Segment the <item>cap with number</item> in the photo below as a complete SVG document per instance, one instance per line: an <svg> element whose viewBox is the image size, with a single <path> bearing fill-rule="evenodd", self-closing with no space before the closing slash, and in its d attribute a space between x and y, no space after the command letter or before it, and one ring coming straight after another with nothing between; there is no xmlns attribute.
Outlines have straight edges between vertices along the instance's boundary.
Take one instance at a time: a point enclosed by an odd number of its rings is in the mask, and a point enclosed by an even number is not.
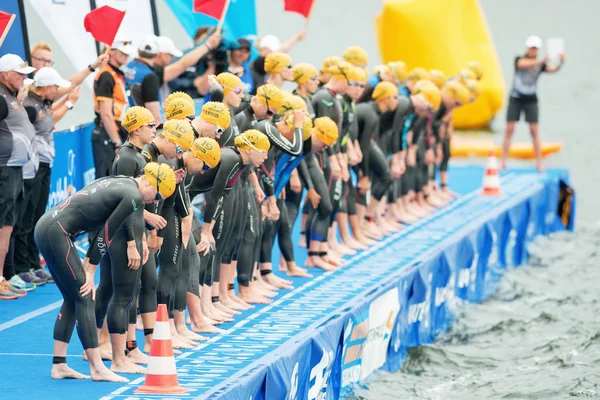
<svg viewBox="0 0 600 400"><path fill-rule="evenodd" d="M331 56L326 58L323 62L323 64L321 70L322 73L331 74L332 72L331 68L335 65L336 65L343 61L342 57L336 56Z"/></svg>
<svg viewBox="0 0 600 400"><path fill-rule="evenodd" d="M372 94L372 98L377 101L378 101L394 96L398 95L398 88L393 83L384 81L377 84L374 89Z"/></svg>
<svg viewBox="0 0 600 400"><path fill-rule="evenodd" d="M415 85L411 93L414 95L418 96L425 101L431 106L433 111L437 111L439 109L441 102L441 95L440 90L434 83L429 80L419 80Z"/></svg>
<svg viewBox="0 0 600 400"><path fill-rule="evenodd" d="M409 81L430 80L431 78L430 74L423 68L421 67L417 67L415 68L409 72L407 79Z"/></svg>
<svg viewBox="0 0 600 400"><path fill-rule="evenodd" d="M339 135L338 126L331 118L327 117L320 117L316 119L315 118L313 132L317 138L327 145L330 146L334 144L337 140Z"/></svg>
<svg viewBox="0 0 600 400"><path fill-rule="evenodd" d="M166 120L179 119L183 119L187 117L195 117L195 110L194 103L190 101L183 97L178 97L171 100L164 108Z"/></svg>
<svg viewBox="0 0 600 400"><path fill-rule="evenodd" d="M468 68L472 70L475 75L476 79L480 81L483 76L483 68L480 62L476 61L472 61L468 64Z"/></svg>
<svg viewBox="0 0 600 400"><path fill-rule="evenodd" d="M270 148L270 142L267 136L263 133L255 129L251 129L246 131L242 134L238 136L234 139L234 143L237 148L245 150L255 150L263 152L268 152Z"/></svg>
<svg viewBox="0 0 600 400"><path fill-rule="evenodd" d="M169 54L175 57L181 57L184 53L176 47L172 39L168 37L164 36L157 36L157 42L159 46L159 52Z"/></svg>
<svg viewBox="0 0 600 400"><path fill-rule="evenodd" d="M50 67L43 67L36 72L34 76L34 86L38 87L57 86L61 88L68 88L71 86L71 82L61 77L59 73L54 69Z"/></svg>
<svg viewBox="0 0 600 400"><path fill-rule="evenodd" d="M176 177L174 171L168 164L164 163L160 164L155 162L149 162L144 167L144 175L152 187L156 188L163 198L168 198L175 192L176 184Z"/></svg>
<svg viewBox="0 0 600 400"><path fill-rule="evenodd" d="M211 138L202 137L195 140L192 146L192 151L195 157L203 161L208 167L213 168L219 164L221 155L219 145L217 141Z"/></svg>
<svg viewBox="0 0 600 400"><path fill-rule="evenodd" d="M462 105L467 103L471 100L472 95L467 87L457 80L453 80L446 83L443 87L441 92L444 97L448 97L458 104Z"/></svg>
<svg viewBox="0 0 600 400"><path fill-rule="evenodd" d="M149 110L144 107L139 106L135 106L128 109L125 114L121 123L121 124L129 134L130 133L146 124L152 123L156 120L153 115Z"/></svg>
<svg viewBox="0 0 600 400"><path fill-rule="evenodd" d="M290 93L284 97L285 99L282 105L279 109L278 114L283 117L286 113L295 111L296 110L302 110L307 108L306 102L299 96Z"/></svg>
<svg viewBox="0 0 600 400"><path fill-rule="evenodd" d="M226 95L234 89L238 87L238 86L242 87L243 85L241 79L237 76L228 72L223 72L216 76L217 81L224 91L224 95Z"/></svg>
<svg viewBox="0 0 600 400"><path fill-rule="evenodd" d="M343 58L354 66L366 66L368 63L368 55L366 51L362 48L358 46L351 46L345 50L343 54Z"/></svg>
<svg viewBox="0 0 600 400"><path fill-rule="evenodd" d="M172 99L179 98L184 98L191 102L195 104L194 99L188 94L184 92L178 91L176 91L167 96L167 97L164 102L164 109L166 109L166 108Z"/></svg>
<svg viewBox="0 0 600 400"><path fill-rule="evenodd" d="M267 73L271 74L275 74L280 72L291 64L291 57L285 53L279 52L273 52L266 56L265 61L264 68Z"/></svg>
<svg viewBox="0 0 600 400"><path fill-rule="evenodd" d="M444 73L440 70L433 69L429 71L429 72L431 79L431 81L435 84L440 88L444 85L446 78Z"/></svg>
<svg viewBox="0 0 600 400"><path fill-rule="evenodd" d="M390 67L394 74L396 79L400 82L405 82L408 77L408 70L405 63L402 61L396 61L392 62L389 62L388 65Z"/></svg>
<svg viewBox="0 0 600 400"><path fill-rule="evenodd" d="M185 151L190 149L194 140L194 136L193 129L190 122L184 119L180 120L174 119L164 123L163 128L162 134L171 142L175 144Z"/></svg>
<svg viewBox="0 0 600 400"><path fill-rule="evenodd" d="M205 121L209 123L217 126L225 130L230 126L231 122L231 117L229 109L223 103L211 101L206 103L202 106L200 117Z"/></svg>
<svg viewBox="0 0 600 400"><path fill-rule="evenodd" d="M312 78L318 76L318 69L311 64L307 63L299 63L294 66L294 70L293 79L298 85L308 82Z"/></svg>
<svg viewBox="0 0 600 400"><path fill-rule="evenodd" d="M274 110L278 110L282 105L284 101L284 96L281 90L276 86L272 84L266 84L261 86L257 90L256 97L262 104L274 109Z"/></svg>

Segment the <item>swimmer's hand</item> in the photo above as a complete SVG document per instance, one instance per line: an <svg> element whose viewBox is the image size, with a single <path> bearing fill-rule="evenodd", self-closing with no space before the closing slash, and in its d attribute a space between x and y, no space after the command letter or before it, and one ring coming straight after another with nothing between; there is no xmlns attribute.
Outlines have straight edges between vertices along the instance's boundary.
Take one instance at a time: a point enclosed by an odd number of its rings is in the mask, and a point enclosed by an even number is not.
<svg viewBox="0 0 600 400"><path fill-rule="evenodd" d="M312 207L316 209L320 203L321 197L316 191L313 187L307 191L306 197L310 202L312 206Z"/></svg>
<svg viewBox="0 0 600 400"><path fill-rule="evenodd" d="M167 221L161 216L157 214L155 214L146 210L144 210L144 221L155 228L156 229L163 229L167 226Z"/></svg>
<svg viewBox="0 0 600 400"><path fill-rule="evenodd" d="M176 182L178 184L184 179L185 175L185 171L182 169L177 169L179 170L175 170Z"/></svg>
<svg viewBox="0 0 600 400"><path fill-rule="evenodd" d="M91 266L89 263L89 257L86 257L83 262L83 268L85 272L86 281L80 288L80 295L83 297L87 296L90 293L92 293L92 301L96 300L95 299L95 291L96 293L94 282L94 278L95 270L97 266Z"/></svg>
<svg viewBox="0 0 600 400"><path fill-rule="evenodd" d="M133 240L129 242L128 241L127 245L128 267L133 270L137 270L140 266L141 262L141 257L137 248L137 246L135 240Z"/></svg>

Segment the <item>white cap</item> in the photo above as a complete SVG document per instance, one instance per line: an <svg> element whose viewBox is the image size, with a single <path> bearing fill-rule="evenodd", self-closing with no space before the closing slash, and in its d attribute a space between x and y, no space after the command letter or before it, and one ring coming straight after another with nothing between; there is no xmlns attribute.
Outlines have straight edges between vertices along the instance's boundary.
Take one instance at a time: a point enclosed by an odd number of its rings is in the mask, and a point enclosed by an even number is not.
<svg viewBox="0 0 600 400"><path fill-rule="evenodd" d="M175 57L181 57L184 53L178 49L170 38L165 36L158 36L157 40L159 47L159 52L162 53L166 53L171 55Z"/></svg>
<svg viewBox="0 0 600 400"><path fill-rule="evenodd" d="M158 38L154 35L147 35L142 41L138 47L138 51L141 51L146 53L155 55L159 53L160 51L160 47L158 42Z"/></svg>
<svg viewBox="0 0 600 400"><path fill-rule="evenodd" d="M529 48L534 48L541 49L542 47L542 41L540 37L535 35L532 35L527 38L526 43L526 47Z"/></svg>
<svg viewBox="0 0 600 400"><path fill-rule="evenodd" d="M44 67L39 69L34 76L34 83L36 87L57 86L63 88L68 88L71 86L71 82L61 77L59 73L54 69L50 67Z"/></svg>
<svg viewBox="0 0 600 400"><path fill-rule="evenodd" d="M280 41L276 36L272 35L268 34L270 35L266 35L260 40L259 47L260 48L267 48L272 51L275 52L279 50L281 46L281 42Z"/></svg>
<svg viewBox="0 0 600 400"><path fill-rule="evenodd" d="M28 63L24 61L21 57L15 54L6 54L0 58L0 72L14 71L18 73L27 75L35 71L35 68L28 66Z"/></svg>
<svg viewBox="0 0 600 400"><path fill-rule="evenodd" d="M132 56L136 54L136 50L132 44L131 39L123 35L118 34L114 41L111 47L112 49L120 51L125 54Z"/></svg>

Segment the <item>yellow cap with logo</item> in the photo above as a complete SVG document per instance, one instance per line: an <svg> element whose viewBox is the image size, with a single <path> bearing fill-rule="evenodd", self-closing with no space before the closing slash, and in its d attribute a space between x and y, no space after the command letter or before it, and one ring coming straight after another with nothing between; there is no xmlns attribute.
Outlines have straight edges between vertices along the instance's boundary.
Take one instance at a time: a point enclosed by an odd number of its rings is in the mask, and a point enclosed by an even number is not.
<svg viewBox="0 0 600 400"><path fill-rule="evenodd" d="M431 105L433 111L437 111L439 109L441 102L441 96L440 89L432 82L428 80L419 80L415 85L412 90L411 94L418 96L429 104Z"/></svg>
<svg viewBox="0 0 600 400"><path fill-rule="evenodd" d="M386 98L398 95L398 88L391 82L384 81L377 84L374 89L372 94L372 98L377 101L382 100Z"/></svg>
<svg viewBox="0 0 600 400"><path fill-rule="evenodd" d="M129 133L149 123L153 123L155 120L153 115L149 110L144 107L139 106L135 106L128 109L127 110L121 122L121 124L127 131Z"/></svg>
<svg viewBox="0 0 600 400"><path fill-rule="evenodd" d="M223 72L216 76L217 81L224 90L224 95L228 95L231 90L243 85L241 79L237 76L231 73L227 72Z"/></svg>
<svg viewBox="0 0 600 400"><path fill-rule="evenodd" d="M164 102L163 108L166 109L166 108L170 102L172 100L176 98L184 98L193 104L194 104L194 101L192 97L188 94L184 92L178 91L172 93L168 96L167 97Z"/></svg>
<svg viewBox="0 0 600 400"><path fill-rule="evenodd" d="M332 74L332 78L336 80L348 80L348 75L354 67L353 65L346 61L340 61L330 67L330 73Z"/></svg>
<svg viewBox="0 0 600 400"><path fill-rule="evenodd" d="M311 64L307 63L299 63L294 66L294 70L293 79L298 85L305 83L314 77L318 76L318 69Z"/></svg>
<svg viewBox="0 0 600 400"><path fill-rule="evenodd" d="M449 97L451 99L455 102L461 105L467 104L471 99L472 95L467 87L457 80L453 80L448 82L444 85L442 89L442 93L445 97Z"/></svg>
<svg viewBox="0 0 600 400"><path fill-rule="evenodd" d="M331 67L343 61L342 57L336 56L331 56L326 58L323 62L322 69L321 67L321 72L327 74L332 74Z"/></svg>
<svg viewBox="0 0 600 400"><path fill-rule="evenodd" d="M338 126L331 118L327 117L320 117L316 119L315 118L313 132L317 138L328 146L333 145L337 140L339 135Z"/></svg>
<svg viewBox="0 0 600 400"><path fill-rule="evenodd" d="M192 151L195 157L203 161L208 167L213 168L219 164L221 156L220 147L217 141L211 138L202 137L195 140L192 146Z"/></svg>
<svg viewBox="0 0 600 400"><path fill-rule="evenodd" d="M295 111L296 110L302 110L307 108L306 102L299 96L291 93L285 96L285 99L282 105L279 109L278 114L283 117L286 113Z"/></svg>
<svg viewBox="0 0 600 400"><path fill-rule="evenodd" d="M483 68L480 62L476 61L472 61L468 64L468 68L475 74L476 80L480 80L483 76Z"/></svg>
<svg viewBox="0 0 600 400"><path fill-rule="evenodd" d="M358 46L351 46L345 50L343 54L343 58L354 66L366 66L368 63L368 55L366 51L362 48Z"/></svg>
<svg viewBox="0 0 600 400"><path fill-rule="evenodd" d="M408 81L412 81L414 82L422 80L431 80L431 76L430 75L424 68L420 67L415 68L409 72L407 79Z"/></svg>
<svg viewBox="0 0 600 400"><path fill-rule="evenodd" d="M305 115L304 117L302 129L303 135L303 140L305 141L311 136L313 125L312 119L309 116ZM292 129L294 129L295 125L294 115L290 113L285 119L285 123Z"/></svg>
<svg viewBox="0 0 600 400"><path fill-rule="evenodd" d="M368 73L366 69L366 68L359 67L355 67L356 78L356 82L357 81L361 83L366 83L368 79Z"/></svg>
<svg viewBox="0 0 600 400"><path fill-rule="evenodd" d="M231 122L231 117L229 109L224 105L226 104L219 102L212 101L205 103L202 107L200 117L205 121L211 124L218 126L224 130L230 126Z"/></svg>
<svg viewBox="0 0 600 400"><path fill-rule="evenodd" d="M186 151L190 149L194 140L194 136L193 129L190 122L184 119L181 120L173 119L164 123L163 128L162 134L171 142L178 146L183 150Z"/></svg>
<svg viewBox="0 0 600 400"><path fill-rule="evenodd" d="M408 70L406 64L402 61L395 61L393 62L389 62L388 65L390 67L398 81L403 82L407 79L408 75Z"/></svg>
<svg viewBox="0 0 600 400"><path fill-rule="evenodd" d="M258 130L254 129L250 129L235 138L234 141L235 146L239 149L248 150L254 150L264 152L268 152L270 148L270 142L267 136L263 133Z"/></svg>
<svg viewBox="0 0 600 400"><path fill-rule="evenodd" d="M165 116L167 120L176 119L183 119L189 117L193 118L195 115L195 110L194 103L189 101L184 97L179 97L172 99L169 103L165 105L164 112L165 110Z"/></svg>
<svg viewBox="0 0 600 400"><path fill-rule="evenodd" d="M440 70L434 69L433 69L429 71L429 72L431 80L434 84L440 88L444 85L446 78L445 74Z"/></svg>
<svg viewBox="0 0 600 400"><path fill-rule="evenodd" d="M479 81L473 80L468 80L466 86L470 92L471 93L472 101L479 97L482 91L482 89L481 85Z"/></svg>
<svg viewBox="0 0 600 400"><path fill-rule="evenodd" d="M466 85L468 79L469 80L476 80L476 76L474 72L469 68L464 68L460 70L459 75L459 79L462 83Z"/></svg>
<svg viewBox="0 0 600 400"><path fill-rule="evenodd" d="M281 90L276 86L272 84L266 84L261 86L257 90L256 97L262 104L274 109L274 110L278 110L282 105L284 101L284 96Z"/></svg>
<svg viewBox="0 0 600 400"><path fill-rule="evenodd" d="M168 164L164 163L160 164L155 162L149 162L144 167L144 174L150 185L160 193L163 198L169 198L175 191L177 183L175 174L172 168Z"/></svg>
<svg viewBox="0 0 600 400"><path fill-rule="evenodd" d="M270 74L275 74L281 72L282 70L290 65L292 60L290 56L285 53L279 52L274 52L267 55L264 64L264 71Z"/></svg>

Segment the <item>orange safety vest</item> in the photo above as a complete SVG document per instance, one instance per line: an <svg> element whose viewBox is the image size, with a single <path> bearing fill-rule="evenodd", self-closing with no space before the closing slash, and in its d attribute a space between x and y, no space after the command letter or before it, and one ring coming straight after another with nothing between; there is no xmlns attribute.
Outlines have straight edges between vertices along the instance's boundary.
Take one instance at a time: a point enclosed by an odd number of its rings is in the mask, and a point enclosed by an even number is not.
<svg viewBox="0 0 600 400"><path fill-rule="evenodd" d="M129 103L126 90L125 80L123 75L116 72L112 66L106 64L100 68L95 78L95 86L99 78L104 72L108 72L112 77L114 79L115 85L113 89L113 98L108 98L96 95L96 91L94 89L94 107L97 114L100 114L99 105L99 100L113 101L113 112L115 121L120 121Z"/></svg>

